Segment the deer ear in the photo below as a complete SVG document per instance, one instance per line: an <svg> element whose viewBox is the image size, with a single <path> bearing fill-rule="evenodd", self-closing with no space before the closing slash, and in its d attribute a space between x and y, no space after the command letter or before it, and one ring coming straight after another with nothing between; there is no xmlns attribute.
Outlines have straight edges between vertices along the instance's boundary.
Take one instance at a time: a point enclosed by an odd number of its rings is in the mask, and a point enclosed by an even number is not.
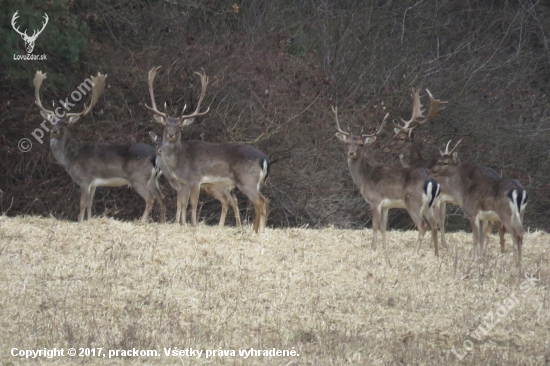
<svg viewBox="0 0 550 366"><path fill-rule="evenodd" d="M153 142L156 143L156 142L158 138L156 134L154 132L150 131L149 134L150 137Z"/></svg>
<svg viewBox="0 0 550 366"><path fill-rule="evenodd" d="M155 121L158 123L165 125L166 123L165 118L163 116L155 115L157 114L153 115Z"/></svg>
<svg viewBox="0 0 550 366"><path fill-rule="evenodd" d="M394 131L397 136L401 131L400 129L396 128L394 128Z"/></svg>
<svg viewBox="0 0 550 366"><path fill-rule="evenodd" d="M77 116L70 116L68 119L68 124L73 124L78 121L78 120L80 117L80 115L75 115Z"/></svg>
<svg viewBox="0 0 550 366"><path fill-rule="evenodd" d="M42 111L40 111L41 116L45 119L50 122L52 122L54 114L53 116L53 114Z"/></svg>
<svg viewBox="0 0 550 366"><path fill-rule="evenodd" d="M340 132L336 132L335 135L339 140L345 143L347 143L349 139L349 135Z"/></svg>
<svg viewBox="0 0 550 366"><path fill-rule="evenodd" d="M376 136L371 136L373 137L366 137L364 141L365 146L366 145L374 143L376 140Z"/></svg>
<svg viewBox="0 0 550 366"><path fill-rule="evenodd" d="M189 126L190 125L194 122L194 118L189 118L191 119L184 119L181 123L181 124L180 128Z"/></svg>
<svg viewBox="0 0 550 366"><path fill-rule="evenodd" d="M452 154L452 158L454 162L457 162L458 160L458 152L453 152Z"/></svg>

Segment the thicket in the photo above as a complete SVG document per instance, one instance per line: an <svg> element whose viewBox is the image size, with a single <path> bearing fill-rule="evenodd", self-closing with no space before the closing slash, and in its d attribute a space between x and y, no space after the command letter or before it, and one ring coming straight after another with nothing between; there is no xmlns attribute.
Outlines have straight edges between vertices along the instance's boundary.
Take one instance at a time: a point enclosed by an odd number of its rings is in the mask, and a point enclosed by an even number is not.
<svg viewBox="0 0 550 366"><path fill-rule="evenodd" d="M322 226L357 227L370 226L370 210L351 180L345 160L344 149L334 136L335 125L330 106L338 106L341 124L355 133L376 129L387 111L393 120L411 115L410 87L428 88L439 99L450 101L440 117L418 131L417 137L424 141L424 156L435 156L448 140L462 139L461 159L490 166L506 177L518 178L529 191L530 200L525 217L526 227L550 229L550 145L550 1L313 1L284 1L256 0L235 2L166 0L162 1L111 0L105 1L7 1L2 14L1 43L0 140L0 211L9 215L35 214L75 220L78 210L79 189L52 156L47 141L42 146L29 135L42 121L33 100L32 78L37 69L49 74L42 91L43 100L58 100L69 95L83 79L100 71L108 74L106 91L92 114L80 120L73 129L73 136L79 141L108 141L114 143L149 142L147 131L162 132L143 105L148 102L147 71L154 66L163 66L155 84L157 103L167 101L169 110L180 111L185 103L193 109L200 87L193 72L203 68L210 78L206 101L212 111L184 131L185 138L210 141L251 143L270 155L274 163L264 193L269 199L269 226ZM123 219L138 219L145 204L132 189L101 188L97 191L93 212ZM38 26L45 11L51 21L36 41L35 54L47 54L47 61L13 61L13 54L24 54L23 42L9 24L16 9L23 15L20 20L22 28ZM373 163L398 164L397 158L380 151L393 133L390 127L371 150ZM201 216L214 224L218 220L219 205L201 197ZM391 227L413 227L405 212L390 214ZM453 209L450 220L453 228L468 227L459 210ZM164 180L169 216L175 212L175 194ZM19 152L17 142L25 136L35 144L29 153ZM242 195L239 201L245 217L252 211Z"/></svg>

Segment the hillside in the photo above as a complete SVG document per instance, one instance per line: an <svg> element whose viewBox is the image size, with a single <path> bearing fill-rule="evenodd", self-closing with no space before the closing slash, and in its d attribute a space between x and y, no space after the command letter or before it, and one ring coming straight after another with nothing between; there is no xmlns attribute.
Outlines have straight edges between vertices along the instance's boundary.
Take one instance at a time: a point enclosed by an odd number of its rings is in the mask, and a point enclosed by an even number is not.
<svg viewBox="0 0 550 366"><path fill-rule="evenodd" d="M202 224L195 228L156 224L141 225L98 217L81 225L51 218L0 216L0 306L2 318L0 337L0 361L6 364L23 362L22 358L9 355L14 350L101 348L104 355L110 350L156 350L160 355L147 357L101 357L104 364L316 365L376 365L399 364L445 365L472 364L547 364L550 359L550 301L548 289L550 285L550 235L542 232L526 233L522 275L513 266L509 235L505 254L500 254L497 236L492 237L486 262L473 263L467 256L471 246L471 234L450 233L447 240L457 248L457 257L448 249L441 249L437 259L425 241L419 256L414 254L416 233L412 231L390 231L388 251L370 249L371 230L309 229L267 229L266 235L253 235L249 226L243 233L231 227L223 229ZM97 356L40 358L41 363L93 364L98 362ZM239 356L238 350L265 350L296 351L296 356ZM166 348L203 350L200 359L163 355ZM207 351L236 351L236 356L205 355Z"/></svg>

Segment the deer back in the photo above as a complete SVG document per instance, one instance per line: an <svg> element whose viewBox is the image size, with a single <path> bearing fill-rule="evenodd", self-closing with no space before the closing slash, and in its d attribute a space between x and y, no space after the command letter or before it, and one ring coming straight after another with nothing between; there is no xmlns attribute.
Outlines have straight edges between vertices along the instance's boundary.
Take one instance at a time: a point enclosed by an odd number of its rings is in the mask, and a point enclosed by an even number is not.
<svg viewBox="0 0 550 366"><path fill-rule="evenodd" d="M229 143L214 143L195 140L186 141L175 144L164 140L162 147L162 157L170 173L179 180L191 183L207 183L223 185L229 185L243 183L252 177L260 181L266 180L267 174L262 175L269 165L269 160L267 156L253 146Z"/></svg>

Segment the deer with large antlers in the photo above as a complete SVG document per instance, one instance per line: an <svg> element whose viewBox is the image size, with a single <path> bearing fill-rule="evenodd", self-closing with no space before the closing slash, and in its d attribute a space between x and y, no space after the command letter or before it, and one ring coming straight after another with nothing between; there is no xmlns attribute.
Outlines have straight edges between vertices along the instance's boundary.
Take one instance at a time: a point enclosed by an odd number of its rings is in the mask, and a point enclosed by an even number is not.
<svg viewBox="0 0 550 366"><path fill-rule="evenodd" d="M146 201L146 207L140 222L145 222L151 210L155 200L159 203L161 210L161 222L165 222L165 207L162 195L156 181L157 170L155 166L156 155L153 147L143 143L138 143L126 145L117 145L95 142L77 143L72 138L69 127L82 117L90 113L104 89L106 75L99 74L95 77L91 77L92 93L90 104L84 107L83 112L57 114L53 111L44 108L41 102L39 91L46 74L38 71L34 77L35 97L35 103L39 107L41 115L51 123L50 140L50 147L57 162L64 167L75 183L79 185L81 190L79 222L83 221L86 213L89 220L91 217L91 209L96 187L101 186L107 186L116 187L128 185L134 188L137 192Z"/></svg>
<svg viewBox="0 0 550 366"><path fill-rule="evenodd" d="M381 230L383 247L386 248L386 241L385 236L389 208L406 208L419 232L416 250L418 254L427 226L427 221L431 228L436 257L438 255L437 232L437 221L431 209L437 203L440 187L437 181L429 177L428 169L412 169L395 166L371 166L365 146L375 142L389 115L386 115L378 131L373 134L363 134L356 136L342 130L339 123L337 108L331 107L335 116L337 129L336 137L347 146L347 160L352 179L371 208L372 215L373 235L372 247L376 250L377 242L377 231Z"/></svg>
<svg viewBox="0 0 550 366"><path fill-rule="evenodd" d="M458 157L457 147L461 141L456 144L453 149L449 150L450 140L445 150L440 152L441 157L431 170L430 175L441 181L445 180L454 193L455 197L460 203L465 214L469 218L473 234L473 256L475 261L478 257L483 257L485 252L484 239L487 226L489 221L500 222L512 236L514 244L514 258L518 267L521 267L523 232L522 223L528 196L526 189L515 179L504 179L487 175L479 175L478 166L461 162Z"/></svg>
<svg viewBox="0 0 550 366"><path fill-rule="evenodd" d="M430 121L438 117L443 105L448 103L448 102L435 99L428 89L426 89L430 102L427 116L424 116L424 112L420 97L420 89L412 89L413 103L412 117L406 121L401 118L403 125L395 124L394 130L395 134L383 151L398 155L402 166L413 168L426 168L430 169L436 164L438 159L425 159L422 154L422 146L415 139L415 131L419 128L425 125ZM460 201L456 198L456 194L451 189L444 179L440 179L441 189L440 210L438 214L442 247L447 247L445 236L446 205L451 204L460 205ZM500 175L488 167L478 166L475 171L476 176L483 177L487 176L496 179L500 179ZM498 226L500 237L501 252L504 252L504 247L505 243L503 226L499 224ZM490 221L487 229L487 242L491 232L492 222Z"/></svg>
<svg viewBox="0 0 550 366"><path fill-rule="evenodd" d="M205 115L210 109L200 112L208 82L207 76L203 73L196 73L200 79L202 87L196 110L188 115L184 115L185 106L180 117L169 117L167 113L160 112L157 108L154 95L153 84L156 75L160 67L155 67L149 71L148 78L151 106L145 106L154 113L155 121L164 126L162 142L162 159L167 171L171 178L180 182L178 198L181 194L181 224L185 223L187 204L191 202L191 226L197 225L196 211L201 185L208 184L220 187L236 187L249 198L254 207L255 215L253 229L256 233L265 231L267 212L267 200L260 191L260 187L267 177L269 170L270 162L267 156L253 146L233 143L214 143L194 140L182 141L181 134L181 129L193 123L196 117Z"/></svg>
<svg viewBox="0 0 550 366"><path fill-rule="evenodd" d="M220 228L224 226L229 204L234 212L236 223L236 228L242 228L238 206L238 201L234 191L235 186L219 186L214 184L204 183L200 185L200 193L203 193L213 197L221 202L222 208L219 223ZM184 219L182 215L183 197L182 183L176 179L170 174L168 174L168 170L162 158L162 142L163 138L158 136L153 132L149 132L151 139L155 145L157 156L157 164L160 168L162 172L158 175L159 179L163 171L167 173L165 175L171 187L178 193L177 198L177 209L175 223L181 223Z"/></svg>
<svg viewBox="0 0 550 366"><path fill-rule="evenodd" d="M45 28L48 22L49 18L47 14L44 14L44 21L42 25L42 30L34 30L32 36L27 36L27 29L23 32L19 31L19 26L16 26L16 21L19 16L17 10L13 15L11 23L14 30L19 34L20 34L25 43L25 47L28 54L32 53L34 48L36 39L42 32Z"/></svg>

